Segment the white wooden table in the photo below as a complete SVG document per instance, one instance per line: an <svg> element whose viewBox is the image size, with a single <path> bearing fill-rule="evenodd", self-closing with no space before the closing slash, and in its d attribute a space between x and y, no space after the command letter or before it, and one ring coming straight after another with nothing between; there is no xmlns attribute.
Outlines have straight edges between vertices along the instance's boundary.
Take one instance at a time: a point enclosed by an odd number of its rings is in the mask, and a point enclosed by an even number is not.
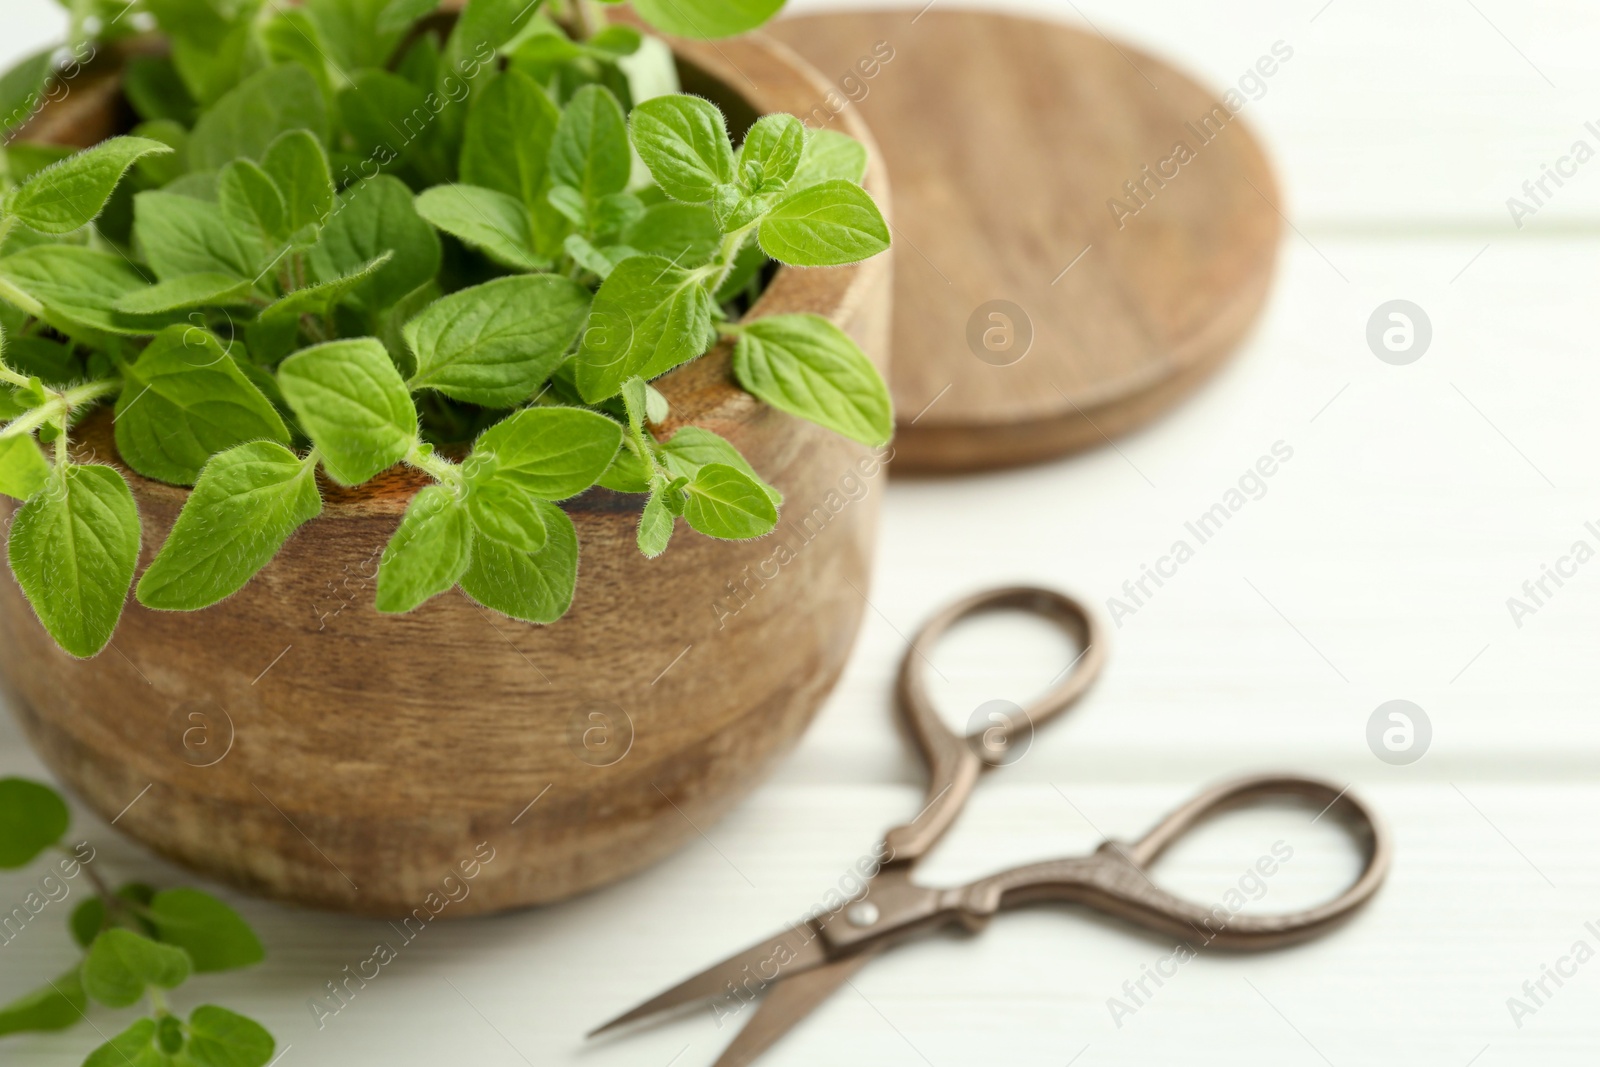
<svg viewBox="0 0 1600 1067"><path fill-rule="evenodd" d="M1042 0L1007 5L1092 24L1228 84L1281 39L1295 52L1245 113L1275 150L1293 218L1270 311L1245 352L1183 410L1111 449L1017 473L887 486L872 606L848 672L800 749L748 803L675 857L624 884L539 912L432 927L320 1031L306 1001L391 934L387 928L233 898L261 931L271 959L256 971L199 980L186 990L262 1018L295 1064L708 1064L731 1035L702 1013L588 1048L580 1035L591 1025L807 910L890 825L917 809L922 774L892 733L886 697L905 634L951 596L1008 579L1058 584L1103 605L1280 440L1294 457L1115 634L1109 673L1091 698L1004 774L990 778L924 875L951 880L1133 834L1201 784L1242 770L1285 767L1351 783L1388 815L1399 842L1394 874L1371 908L1334 937L1266 957L1200 957L1120 1019L1107 1003L1172 947L1060 908L1005 915L980 939L935 938L886 954L771 1053L770 1064L1335 1064L1583 1064L1600 1052L1600 962L1587 961L1536 1007L1522 989L1600 929L1600 720L1592 695L1600 679L1600 562L1584 565L1518 627L1506 603L1581 540L1600 548L1595 397L1600 394L1600 160L1587 163L1518 229L1505 203L1581 139L1600 149L1599 11L1578 0L1212 0ZM1335 828L1284 812L1230 817L1161 864L1167 884L1214 901L1279 839L1295 849L1255 907L1286 909L1332 891L1357 863ZM959 720L986 698L1025 699L1068 655L1047 632L1022 625L957 637L940 656L944 700ZM1433 324L1432 348L1408 367L1381 363L1364 340L1373 309L1397 297L1421 305ZM1391 767L1368 749L1366 723L1378 704L1400 697L1426 709L1434 739L1420 762ZM0 1000L21 992L72 958L66 931L54 917L0 950ZM78 1064L95 1035L78 1031L0 1041L0 1062L55 1067ZM58 12L43 0L8 0L0 55L20 54L57 31ZM181 877L81 812L79 828L104 846L104 864L155 880ZM0 773L43 773L9 721L0 719ZM0 877L0 904L22 899L35 875ZM109 1034L122 1016L100 1011L95 1022ZM1538 1009L1514 1020L1509 997Z"/></svg>

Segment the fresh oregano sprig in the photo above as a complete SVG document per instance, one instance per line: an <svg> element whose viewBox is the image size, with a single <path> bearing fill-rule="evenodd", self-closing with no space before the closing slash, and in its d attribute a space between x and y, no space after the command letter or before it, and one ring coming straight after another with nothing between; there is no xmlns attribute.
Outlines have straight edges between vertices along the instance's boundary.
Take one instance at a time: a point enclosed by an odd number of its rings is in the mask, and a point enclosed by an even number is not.
<svg viewBox="0 0 1600 1067"><path fill-rule="evenodd" d="M779 114L759 119L736 147L721 112L707 100L678 93L670 51L628 27L608 25L598 4L471 0L448 31L429 21L436 3L309 0L296 9L244 0L144 0L170 42L170 54L131 61L123 89L141 124L84 152L12 144L0 211L0 490L20 500L7 551L17 580L50 634L72 655L93 656L110 640L130 588L147 608L196 611L238 592L323 505L319 479L356 487L400 463L428 476L379 562L377 609L403 613L456 586L484 606L532 623L556 622L573 600L580 546L561 503L595 486L643 496L638 546L649 557L665 551L680 518L697 533L726 540L759 537L775 529L781 497L724 438L692 425L659 440L667 403L649 382L730 339L737 382L769 405L874 446L893 430L889 395L874 367L842 330L814 314L744 319L770 262L815 268L858 262L889 247L889 227L861 184L867 153L853 140ZM79 418L110 401L118 457L144 477L193 488L170 534L134 586L142 533L132 491L113 467L81 460L68 441ZM660 26L707 36L747 28L775 11L777 0L679 0L636 6Z"/></svg>
<svg viewBox="0 0 1600 1067"><path fill-rule="evenodd" d="M51 852L61 853L34 889L7 914L6 940L24 935L50 904L71 898L73 884L81 874L92 890L67 916L68 928L84 955L75 965L0 1009L0 1034L68 1029L86 1018L91 1002L115 1009L146 1002L148 1013L87 1055L83 1067L263 1067L271 1060L276 1042L260 1023L216 1005L198 1005L184 1018L174 1012L167 995L195 974L249 967L266 955L254 931L231 907L209 894L190 888L155 889L140 883L126 883L114 891L95 866L96 852L86 841L70 847L63 843L71 822L67 806L52 787L10 776L0 780L0 869L19 870Z"/></svg>

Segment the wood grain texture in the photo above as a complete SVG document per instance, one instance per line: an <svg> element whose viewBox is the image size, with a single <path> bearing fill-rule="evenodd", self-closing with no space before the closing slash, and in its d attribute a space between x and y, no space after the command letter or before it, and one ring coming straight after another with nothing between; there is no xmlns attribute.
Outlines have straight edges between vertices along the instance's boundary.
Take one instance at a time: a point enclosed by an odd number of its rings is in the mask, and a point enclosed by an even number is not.
<svg viewBox="0 0 1600 1067"><path fill-rule="evenodd" d="M0 585L0 666L15 710L41 756L90 806L110 818L141 796L116 826L166 856L247 890L303 904L375 915L407 915L484 841L496 854L455 916L555 900L635 872L693 838L760 780L806 726L845 665L863 610L879 502L868 481L882 463L863 447L766 407L735 386L725 345L659 382L673 409L662 436L689 422L728 437L788 498L778 534L748 543L715 542L682 528L664 557L646 561L634 546L642 499L596 489L567 504L582 550L576 601L566 618L550 628L521 624L480 608L456 590L403 617L380 616L372 606L377 559L423 476L400 467L353 491L323 484L325 507L239 595L200 613L159 613L131 602L110 647L93 661L75 661L51 643L8 575ZM686 87L722 101L737 131L764 111L805 110L826 85L783 46L754 38L712 45L675 41ZM815 312L830 316L886 370L891 263L887 254L853 268L779 271L752 314ZM33 133L81 143L107 134L114 79L80 84L69 109L41 115ZM146 565L174 522L188 492L127 473L140 506ZM96 413L76 434L79 456L117 465L107 412ZM887 182L875 151L867 186L887 210ZM595 753L603 726L589 714L608 714L611 748Z"/></svg>
<svg viewBox="0 0 1600 1067"><path fill-rule="evenodd" d="M836 88L807 119L818 126L858 113L867 119L882 145L902 210L896 221L902 251L895 292L894 389L898 416L896 472L968 470L1031 462L1098 445L1149 421L1186 396L1235 349L1258 315L1271 279L1280 229L1275 180L1257 141L1220 97L1157 59L1082 29L994 13L907 9L881 12L834 12L778 22L771 30L836 79ZM1009 325L1014 332L999 352L974 345L974 333ZM988 319L990 301L1007 301L1006 321Z"/></svg>

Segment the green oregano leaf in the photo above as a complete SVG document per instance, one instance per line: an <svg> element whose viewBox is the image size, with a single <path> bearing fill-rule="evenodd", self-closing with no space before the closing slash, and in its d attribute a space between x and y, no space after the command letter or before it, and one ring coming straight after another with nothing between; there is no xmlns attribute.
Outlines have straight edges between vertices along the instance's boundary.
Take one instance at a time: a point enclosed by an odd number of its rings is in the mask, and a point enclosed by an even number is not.
<svg viewBox="0 0 1600 1067"><path fill-rule="evenodd" d="M192 308L249 305L252 286L250 280L229 274L214 272L203 272L175 276L154 285L130 291L112 300L112 310L136 316L156 315Z"/></svg>
<svg viewBox="0 0 1600 1067"><path fill-rule="evenodd" d="M322 511L315 476L315 467L281 445L270 442L252 442L218 454L207 463L164 545L140 579L137 594L141 604L159 610L196 610L215 603L238 591L271 559L295 530Z"/></svg>
<svg viewBox="0 0 1600 1067"><path fill-rule="evenodd" d="M662 554L668 546L675 526L675 517L666 504L660 492L652 492L642 512L637 541L640 551L648 558L654 558Z"/></svg>
<svg viewBox="0 0 1600 1067"><path fill-rule="evenodd" d="M789 181L789 188L794 191L829 180L842 180L857 184L863 180L868 164L866 147L853 138L831 130L817 130L809 132L799 166Z"/></svg>
<svg viewBox="0 0 1600 1067"><path fill-rule="evenodd" d="M82 1020L87 1004L79 968L75 967L46 984L0 1007L0 1036L21 1032L41 1032L67 1029Z"/></svg>
<svg viewBox="0 0 1600 1067"><path fill-rule="evenodd" d="M127 1007L141 999L150 985L169 990L185 981L192 972L190 957L183 949L159 943L125 928L114 927L101 932L90 948L83 967L84 986L89 997L97 1002L113 1008Z"/></svg>
<svg viewBox="0 0 1600 1067"><path fill-rule="evenodd" d="M622 441L622 429L614 420L582 408L538 407L521 410L480 434L466 466L469 494L477 488L497 484L508 485L524 495L550 501L565 500L591 487L610 465Z"/></svg>
<svg viewBox="0 0 1600 1067"><path fill-rule="evenodd" d="M607 195L622 192L628 184L631 162L627 125L622 109L611 92L603 86L589 85L579 89L567 103L551 143L549 167L553 180L576 189L587 204L595 204Z"/></svg>
<svg viewBox="0 0 1600 1067"><path fill-rule="evenodd" d="M470 566L460 579L461 588L474 600L486 607L525 622L548 624L559 620L571 605L576 582L578 551L575 529L564 511L554 504L539 502L538 507L547 531L547 543L539 552L530 554L486 538L474 541Z"/></svg>
<svg viewBox="0 0 1600 1067"><path fill-rule="evenodd" d="M219 202L225 217L239 229L253 235L265 246L280 241L289 235L288 208L276 183L261 166L247 159L241 159L227 165L220 173L218 186Z"/></svg>
<svg viewBox="0 0 1600 1067"><path fill-rule="evenodd" d="M273 181L283 198L286 209L286 225L290 233L296 233L308 227L319 227L331 214L336 199L329 162L323 146L313 134L303 129L293 129L278 136L268 146L261 160L262 169Z"/></svg>
<svg viewBox="0 0 1600 1067"><path fill-rule="evenodd" d="M136 471L154 479L180 485L192 485L211 456L248 441L263 439L289 444L288 430L269 400L248 380L211 332L195 327L173 326L158 335L133 364L124 368L124 387L116 403L115 438L119 454Z"/></svg>
<svg viewBox="0 0 1600 1067"><path fill-rule="evenodd" d="M717 435L700 427L689 426L679 429L661 449L661 458L667 469L675 476L693 479L701 468L709 464L718 463L735 468L755 481L776 505L781 505L783 498L780 492L762 479L734 445Z"/></svg>
<svg viewBox="0 0 1600 1067"><path fill-rule="evenodd" d="M741 328L733 357L734 374L745 389L771 405L872 446L882 445L893 432L892 406L888 390L874 366L847 335L827 319L815 315L799 314L760 318Z"/></svg>
<svg viewBox="0 0 1600 1067"><path fill-rule="evenodd" d="M549 163L550 147L562 114L544 90L528 76L513 68L493 80L472 101L466 124L460 163L461 182L494 190L517 199L533 212L543 252L565 235L545 200L550 184Z"/></svg>
<svg viewBox="0 0 1600 1067"><path fill-rule="evenodd" d="M0 258L0 277L42 305L47 323L69 334L91 331L131 336L152 335L173 320L166 316L138 317L114 311L114 304L122 297L148 287L149 282L124 256L73 245L42 245Z"/></svg>
<svg viewBox="0 0 1600 1067"><path fill-rule="evenodd" d="M888 249L891 235L881 213L866 191L852 182L834 179L804 188L780 201L764 216L758 232L761 245L768 255L781 262L801 266L831 266L858 262Z"/></svg>
<svg viewBox="0 0 1600 1067"><path fill-rule="evenodd" d="M22 501L28 499L44 485L50 475L50 467L32 436L24 434L0 439L0 493Z"/></svg>
<svg viewBox="0 0 1600 1067"><path fill-rule="evenodd" d="M685 489L687 495L682 514L692 528L705 535L721 539L740 540L763 536L775 528L777 520L776 507L758 480L731 465L711 463L700 467Z"/></svg>
<svg viewBox="0 0 1600 1067"><path fill-rule="evenodd" d="M670 34L703 39L731 37L759 27L773 17L782 6L784 0L635 0L634 7L637 13L654 26Z"/></svg>
<svg viewBox="0 0 1600 1067"><path fill-rule="evenodd" d="M222 206L164 191L138 193L134 200L135 238L144 259L159 279L166 280L199 273L227 275L242 280L253 280L262 264L264 249L260 240L225 216Z"/></svg>
<svg viewBox="0 0 1600 1067"><path fill-rule="evenodd" d="M98 217L127 170L141 157L153 154L170 153L172 149L159 141L138 137L115 137L52 165L34 175L8 196L2 213L12 215L29 227L42 233L62 235L81 228Z"/></svg>
<svg viewBox="0 0 1600 1067"><path fill-rule="evenodd" d="M708 263L720 245L721 232L711 209L702 205L666 202L648 207L640 218L622 231L621 242L645 254L660 256L682 268L691 269Z"/></svg>
<svg viewBox="0 0 1600 1067"><path fill-rule="evenodd" d="M276 1044L269 1032L257 1022L226 1009L212 1005L202 1005L192 1010L187 1023L187 1042L178 1063L198 1067L265 1067L272 1059Z"/></svg>
<svg viewBox="0 0 1600 1067"><path fill-rule="evenodd" d="M369 312L391 307L412 291L432 280L440 269L441 251L438 234L417 214L410 189L396 177L381 175L352 185L340 195L338 212L327 224L309 258L317 280L328 281L348 275L389 251L394 256L377 272L354 289L349 297Z"/></svg>
<svg viewBox="0 0 1600 1067"><path fill-rule="evenodd" d="M614 396L628 378L657 376L707 351L715 337L711 324L711 298L700 277L658 256L634 256L619 263L597 292L576 360L576 384L585 401L593 404Z"/></svg>
<svg viewBox="0 0 1600 1067"><path fill-rule="evenodd" d="M260 161L277 136L292 130L306 130L325 143L329 131L327 107L315 78L306 68L296 63L285 63L266 68L246 78L202 114L195 126L189 144L190 165L196 170L218 170L239 157Z"/></svg>
<svg viewBox="0 0 1600 1067"><path fill-rule="evenodd" d="M250 966L265 959L265 951L252 929L234 909L219 899L196 889L181 887L158 892L149 904L150 919L161 942L181 948L187 952L197 973L220 971Z"/></svg>
<svg viewBox="0 0 1600 1067"><path fill-rule="evenodd" d="M30 863L43 851L56 843L65 835L70 823L69 811L58 793L44 784L16 777L0 778L0 869L17 869Z"/></svg>
<svg viewBox="0 0 1600 1067"><path fill-rule="evenodd" d="M806 144L805 127L795 116L786 114L772 114L760 118L747 133L736 160L736 175L753 192L790 181L798 169Z"/></svg>
<svg viewBox="0 0 1600 1067"><path fill-rule="evenodd" d="M717 186L731 182L734 177L734 155L722 111L705 99L684 95L661 96L638 104L628 118L633 144L663 190L674 199L691 203L704 203L712 200Z"/></svg>
<svg viewBox="0 0 1600 1067"><path fill-rule="evenodd" d="M367 282L393 258L393 252L386 251L379 256L359 266L347 274L294 290L261 310L260 321L270 324L281 320L292 324L302 315L325 316L331 313L333 306Z"/></svg>
<svg viewBox="0 0 1600 1067"><path fill-rule="evenodd" d="M499 191L469 185L454 184L432 187L416 197L416 209L420 216L437 228L486 254L497 263L512 270L535 271L550 269L551 260L539 254L532 213L520 200Z"/></svg>
<svg viewBox="0 0 1600 1067"><path fill-rule="evenodd" d="M158 1027L155 1018L139 1018L127 1028L91 1052L81 1067L152 1067L168 1067L169 1061L154 1048Z"/></svg>
<svg viewBox="0 0 1600 1067"><path fill-rule="evenodd" d="M49 481L19 509L12 524L8 552L13 573L41 622L64 650L81 658L93 657L111 638L131 585L138 557L141 533L137 509L127 482L109 466L68 464L55 468Z"/></svg>
<svg viewBox="0 0 1600 1067"><path fill-rule="evenodd" d="M413 610L429 599L453 587L467 569L473 553L473 529L466 508L453 491L439 484L420 489L411 502L400 524L384 550L378 569L376 608L383 613L404 613Z"/></svg>
<svg viewBox="0 0 1600 1067"><path fill-rule="evenodd" d="M381 343L371 337L327 343L302 350L282 362L277 376L286 400L321 455L323 465L334 480L345 485L360 485L405 457L417 438L418 418L408 390Z"/></svg>
<svg viewBox="0 0 1600 1067"><path fill-rule="evenodd" d="M494 407L506 407L529 399L562 360L581 329L591 300L586 289L570 279L551 275L526 275L502 278L451 294L431 304L405 325L403 333L417 364L409 385L412 390L433 389L459 400Z"/></svg>
<svg viewBox="0 0 1600 1067"><path fill-rule="evenodd" d="M477 534L528 554L536 553L546 546L548 535L538 500L521 491L507 479L490 477L478 479L469 485L466 503L471 522Z"/></svg>
<svg viewBox="0 0 1600 1067"><path fill-rule="evenodd" d="M442 0L386 0L376 20L376 29L382 33L398 33L407 29L414 23L437 9Z"/></svg>

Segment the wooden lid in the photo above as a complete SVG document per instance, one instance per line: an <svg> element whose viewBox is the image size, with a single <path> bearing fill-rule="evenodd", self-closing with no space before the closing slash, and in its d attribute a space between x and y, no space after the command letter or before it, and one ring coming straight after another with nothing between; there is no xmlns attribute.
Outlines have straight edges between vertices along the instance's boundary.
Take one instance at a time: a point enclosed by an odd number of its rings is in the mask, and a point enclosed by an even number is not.
<svg viewBox="0 0 1600 1067"><path fill-rule="evenodd" d="M840 128L840 113L855 109L867 119L885 155L895 196L896 269L892 384L899 420L894 466L900 472L976 470L1036 461L1098 445L1149 420L1186 395L1239 343L1259 313L1270 283L1281 226L1276 183L1260 146L1243 122L1251 98L1236 90L1219 95L1136 49L1064 25L988 13L908 9L877 12L838 12L779 21L768 30L817 65L836 87L803 117L812 128ZM1253 86L1285 57L1265 55Z"/></svg>

